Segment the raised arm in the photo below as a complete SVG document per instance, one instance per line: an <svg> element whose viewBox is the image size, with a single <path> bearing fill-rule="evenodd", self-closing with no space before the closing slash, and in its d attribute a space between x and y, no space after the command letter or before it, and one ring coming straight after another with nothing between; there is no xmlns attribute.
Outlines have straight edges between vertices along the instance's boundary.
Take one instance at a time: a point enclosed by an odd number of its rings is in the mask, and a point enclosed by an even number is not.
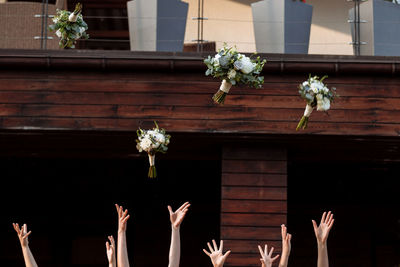
<svg viewBox="0 0 400 267"><path fill-rule="evenodd" d="M333 214L329 211L328 213L324 212L322 216L321 221L319 226L317 226L317 224L313 219L312 221L316 238L317 239L318 251L318 257L317 266L320 267L329 267L328 253L327 246L327 241L329 233L334 223Z"/></svg>
<svg viewBox="0 0 400 267"><path fill-rule="evenodd" d="M207 244L210 251L208 252L207 250L203 249L204 253L209 256L214 267L221 267L223 266L226 259L229 255L231 252L230 250L223 254L223 240L220 241L220 245L219 249L216 243L214 239L213 241L212 239L213 247L211 246L209 242Z"/></svg>
<svg viewBox="0 0 400 267"><path fill-rule="evenodd" d="M109 241L106 242L106 250L109 266L110 267L117 267L116 260L115 251L116 253L115 246L115 242L113 236L108 236Z"/></svg>
<svg viewBox="0 0 400 267"><path fill-rule="evenodd" d="M282 254L281 259L279 265L279 267L287 267L288 265L288 260L290 255L291 249L291 241L292 235L288 233L287 232L287 228L283 223L281 226L282 244Z"/></svg>
<svg viewBox="0 0 400 267"><path fill-rule="evenodd" d="M279 256L279 255L274 256L276 257L272 257L272 256L274 249L272 246L271 249L268 253L268 247L269 246L265 245L264 252L261 247L262 246L258 246L259 252L260 250L261 257L260 262L261 260L262 267L271 267L273 263Z"/></svg>
<svg viewBox="0 0 400 267"><path fill-rule="evenodd" d="M171 207L172 206L168 206L169 214L170 214L171 228L172 228L171 233L171 240L169 256L169 267L179 267L180 259L180 226L190 206L190 202L186 202L178 209L174 212L173 211Z"/></svg>
<svg viewBox="0 0 400 267"><path fill-rule="evenodd" d="M116 209L117 209L119 225L118 228L118 238L117 257L117 266L120 267L129 267L129 262L127 248L126 234L127 224L127 220L129 219L130 215L128 215L128 210L123 210L123 207L116 204Z"/></svg>
<svg viewBox="0 0 400 267"><path fill-rule="evenodd" d="M29 247L29 244L28 237L31 233L31 231L27 232L27 226L25 223L21 229L18 224L19 223L13 223L13 226L18 235L20 242L26 267L38 267L38 266L33 256Z"/></svg>

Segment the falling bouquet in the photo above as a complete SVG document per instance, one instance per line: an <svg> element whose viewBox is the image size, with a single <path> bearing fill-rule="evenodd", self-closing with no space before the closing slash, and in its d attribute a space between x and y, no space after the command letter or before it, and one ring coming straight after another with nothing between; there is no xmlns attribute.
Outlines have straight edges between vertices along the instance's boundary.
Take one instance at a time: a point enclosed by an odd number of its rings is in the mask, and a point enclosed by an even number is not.
<svg viewBox="0 0 400 267"><path fill-rule="evenodd" d="M225 43L223 48L219 50L217 54L213 57L209 56L204 61L208 68L205 74L207 75L211 75L215 78L223 79L221 85L217 93L213 97L214 102L218 104L223 104L226 96L233 85L248 85L257 88L261 88L264 82L264 77L260 75L266 60L261 60L260 57L253 59L237 52L235 48L231 47L227 47Z"/></svg>
<svg viewBox="0 0 400 267"><path fill-rule="evenodd" d="M306 129L308 123L309 117L316 106L318 111L326 111L330 109L330 104L336 96L336 89L334 88L329 89L323 82L323 81L327 76L322 77L320 80L318 76L311 77L311 74L308 80L299 85L299 92L302 98L306 100L307 104L304 114L297 126L296 130L302 129Z"/></svg>
<svg viewBox="0 0 400 267"><path fill-rule="evenodd" d="M51 31L55 31L56 35L60 38L59 45L62 48L75 48L75 44L77 40L81 38L86 39L90 38L86 31L88 28L87 24L84 22L83 17L81 13L82 9L82 4L78 3L75 8L74 12L70 12L66 10L57 10L57 14L53 19L54 24L49 26Z"/></svg>
<svg viewBox="0 0 400 267"><path fill-rule="evenodd" d="M143 130L139 128L137 132L138 139L136 140L137 144L137 148L139 152L145 151L148 154L150 166L148 174L148 178L154 178L158 175L156 174L155 161L155 155L157 152L166 153L168 149L168 145L170 141L171 136L166 134L165 130L159 128L156 122L154 122L156 127L151 130Z"/></svg>

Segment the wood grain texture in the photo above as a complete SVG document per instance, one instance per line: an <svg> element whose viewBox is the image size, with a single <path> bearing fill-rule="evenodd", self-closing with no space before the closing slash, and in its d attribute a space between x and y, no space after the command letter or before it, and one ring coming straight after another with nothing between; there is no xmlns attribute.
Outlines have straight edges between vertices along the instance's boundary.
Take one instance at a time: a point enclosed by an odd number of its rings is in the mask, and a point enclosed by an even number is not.
<svg viewBox="0 0 400 267"><path fill-rule="evenodd" d="M259 257L257 245L271 244L279 251L281 246L280 237L281 239L280 224L286 224L287 215L287 151L279 147L269 148L268 145L260 146L227 145L223 146L222 159L222 190L221 195L222 199L221 210L221 239L227 240L225 247L233 252L226 264L228 266L257 266Z"/></svg>

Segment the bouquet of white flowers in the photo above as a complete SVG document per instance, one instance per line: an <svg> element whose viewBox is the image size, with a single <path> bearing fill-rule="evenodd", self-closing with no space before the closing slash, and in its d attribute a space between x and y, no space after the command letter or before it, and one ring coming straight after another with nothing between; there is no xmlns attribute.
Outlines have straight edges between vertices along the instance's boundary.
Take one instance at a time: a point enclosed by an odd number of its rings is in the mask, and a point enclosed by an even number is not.
<svg viewBox="0 0 400 267"><path fill-rule="evenodd" d="M322 77L320 80L318 76L311 77L311 74L308 80L299 85L299 92L302 98L306 100L307 104L304 114L297 126L296 130L302 129L306 129L308 124L309 117L316 106L318 111L326 111L330 109L330 104L334 99L337 95L336 94L336 88L329 89L323 82L323 81L327 76Z"/></svg>
<svg viewBox="0 0 400 267"><path fill-rule="evenodd" d="M155 155L157 152L166 153L168 149L168 145L170 141L171 136L166 134L165 130L159 128L156 122L154 122L156 127L151 130L143 130L139 128L137 132L138 139L136 140L137 144L137 148L139 152L145 151L148 154L150 166L148 174L148 178L154 178L158 175L156 174L155 161Z"/></svg>
<svg viewBox="0 0 400 267"><path fill-rule="evenodd" d="M81 13L82 9L82 4L78 3L75 8L74 12L70 12L66 10L57 10L57 14L53 19L54 24L49 26L50 31L55 31L56 35L60 38L59 45L62 48L75 48L75 44L77 40L81 38L88 39L89 35L85 32L88 28L87 24L84 22L83 17Z"/></svg>
<svg viewBox="0 0 400 267"><path fill-rule="evenodd" d="M223 79L219 90L213 97L214 102L218 104L223 104L226 96L233 85L248 85L257 88L261 88L264 82L264 77L260 75L266 60L261 60L260 57L253 59L237 52L235 48L231 47L227 47L225 43L223 48L219 50L217 54L213 57L209 56L204 61L208 68L205 74L207 75L211 75L215 78Z"/></svg>

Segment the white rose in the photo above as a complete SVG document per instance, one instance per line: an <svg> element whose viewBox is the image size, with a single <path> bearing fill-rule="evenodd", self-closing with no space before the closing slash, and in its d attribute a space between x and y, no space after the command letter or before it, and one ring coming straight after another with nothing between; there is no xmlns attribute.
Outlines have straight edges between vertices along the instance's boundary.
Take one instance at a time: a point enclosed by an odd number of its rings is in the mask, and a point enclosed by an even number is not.
<svg viewBox="0 0 400 267"><path fill-rule="evenodd" d="M85 32L85 28L84 27L80 27L79 30L80 30L80 34L84 33Z"/></svg>
<svg viewBox="0 0 400 267"><path fill-rule="evenodd" d="M216 54L214 58L218 60L221 56L220 54Z"/></svg>
<svg viewBox="0 0 400 267"><path fill-rule="evenodd" d="M142 141L141 139L140 146L144 151L148 152L152 146L152 142L150 138L144 138Z"/></svg>
<svg viewBox="0 0 400 267"><path fill-rule="evenodd" d="M165 138L163 134L158 133L155 135L155 139L158 143L163 144L165 142Z"/></svg>
<svg viewBox="0 0 400 267"><path fill-rule="evenodd" d="M233 69L231 69L228 73L227 77L229 78L227 79L234 79L236 75L236 71Z"/></svg>
<svg viewBox="0 0 400 267"><path fill-rule="evenodd" d="M58 31L57 29L56 34L60 39L62 36L62 34L59 29Z"/></svg>
<svg viewBox="0 0 400 267"><path fill-rule="evenodd" d="M241 61L243 65L243 66L241 70L244 74L248 74L252 72L254 69L254 65L251 61L251 59L247 57L243 57L241 60Z"/></svg>
<svg viewBox="0 0 400 267"><path fill-rule="evenodd" d="M304 87L309 86L308 81L304 81L306 82L303 82L302 86Z"/></svg>
<svg viewBox="0 0 400 267"><path fill-rule="evenodd" d="M56 18L54 18L51 20L55 23L58 23L59 21L59 19L55 17Z"/></svg>
<svg viewBox="0 0 400 267"><path fill-rule="evenodd" d="M316 95L317 101L317 110L320 111L326 111L330 109L330 100L322 95L323 94L318 94Z"/></svg>

